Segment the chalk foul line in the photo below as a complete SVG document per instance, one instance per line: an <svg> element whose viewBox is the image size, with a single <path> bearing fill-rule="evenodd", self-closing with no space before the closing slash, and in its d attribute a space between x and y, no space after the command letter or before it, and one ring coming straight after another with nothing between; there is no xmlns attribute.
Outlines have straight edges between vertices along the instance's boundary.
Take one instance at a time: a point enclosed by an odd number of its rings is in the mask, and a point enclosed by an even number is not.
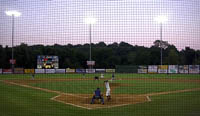
<svg viewBox="0 0 200 116"><path fill-rule="evenodd" d="M24 84L17 83L8 81L0 80L0 82L5 82L5 83L19 86L27 88L30 88L43 91L51 93L55 93L59 95L52 97L54 98L50 98L51 100L62 103L70 105L81 108L87 109L89 110L99 108L109 108L121 106L129 105L131 104L123 104L110 106L104 107L99 107L91 108L78 105L72 103L68 103L60 100L57 100L56 98L61 96L63 93L63 95L67 95L80 98L87 98L89 97L85 97L74 94L60 92L60 91L51 90L43 88L36 87ZM149 102L153 100L150 99L150 96L164 95L166 94L181 93L185 92L198 91L200 90L200 88L193 88L191 89L179 90L173 91L163 92L153 93L147 94L137 95L140 96L146 96L146 97Z"/></svg>

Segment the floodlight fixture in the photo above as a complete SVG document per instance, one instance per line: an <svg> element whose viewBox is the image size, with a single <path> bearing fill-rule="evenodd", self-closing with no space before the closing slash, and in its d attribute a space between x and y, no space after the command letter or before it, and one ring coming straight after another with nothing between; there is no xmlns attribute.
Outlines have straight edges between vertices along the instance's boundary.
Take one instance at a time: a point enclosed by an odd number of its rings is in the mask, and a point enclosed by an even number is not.
<svg viewBox="0 0 200 116"><path fill-rule="evenodd" d="M159 24L164 23L168 21L168 19L166 15L162 15L155 17L155 19L154 20L159 23Z"/></svg>
<svg viewBox="0 0 200 116"><path fill-rule="evenodd" d="M21 16L21 13L15 10L11 10L9 11L5 11L6 15L11 16L17 17Z"/></svg>
<svg viewBox="0 0 200 116"><path fill-rule="evenodd" d="M96 18L92 17L88 17L85 19L85 23L88 24L96 24L97 20Z"/></svg>

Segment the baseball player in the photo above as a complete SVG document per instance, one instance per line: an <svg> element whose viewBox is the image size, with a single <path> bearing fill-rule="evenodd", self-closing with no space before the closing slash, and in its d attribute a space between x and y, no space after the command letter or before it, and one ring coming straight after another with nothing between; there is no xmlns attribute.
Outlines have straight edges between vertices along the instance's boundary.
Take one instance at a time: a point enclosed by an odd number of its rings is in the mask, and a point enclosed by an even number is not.
<svg viewBox="0 0 200 116"><path fill-rule="evenodd" d="M104 104L104 99L102 94L101 93L100 88L97 88L94 93L93 97L91 101L91 104L93 104L95 99L101 99L101 103Z"/></svg>
<svg viewBox="0 0 200 116"><path fill-rule="evenodd" d="M32 78L34 81L35 77L35 74L33 72L32 74Z"/></svg>
<svg viewBox="0 0 200 116"><path fill-rule="evenodd" d="M100 77L103 78L104 78L104 74L102 72Z"/></svg>
<svg viewBox="0 0 200 116"><path fill-rule="evenodd" d="M115 78L115 76L113 72L112 74L112 80L116 79Z"/></svg>
<svg viewBox="0 0 200 116"><path fill-rule="evenodd" d="M106 95L108 102L111 98L110 93L111 89L110 88L109 81L107 80L105 81L104 81L106 89Z"/></svg>
<svg viewBox="0 0 200 116"><path fill-rule="evenodd" d="M82 78L85 78L85 73L83 73Z"/></svg>
<svg viewBox="0 0 200 116"><path fill-rule="evenodd" d="M99 78L100 77L96 76L95 75L94 80L98 80L99 82Z"/></svg>

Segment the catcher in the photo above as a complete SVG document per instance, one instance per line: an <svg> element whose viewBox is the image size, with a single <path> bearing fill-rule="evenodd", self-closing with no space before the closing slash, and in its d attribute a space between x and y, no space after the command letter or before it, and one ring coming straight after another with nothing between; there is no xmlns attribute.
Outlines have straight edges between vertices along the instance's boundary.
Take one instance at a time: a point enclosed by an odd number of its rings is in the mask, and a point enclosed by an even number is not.
<svg viewBox="0 0 200 116"><path fill-rule="evenodd" d="M104 104L104 99L102 94L101 93L100 88L97 88L94 92L93 99L92 97L91 104L94 104L94 100L97 99L101 99L101 103Z"/></svg>

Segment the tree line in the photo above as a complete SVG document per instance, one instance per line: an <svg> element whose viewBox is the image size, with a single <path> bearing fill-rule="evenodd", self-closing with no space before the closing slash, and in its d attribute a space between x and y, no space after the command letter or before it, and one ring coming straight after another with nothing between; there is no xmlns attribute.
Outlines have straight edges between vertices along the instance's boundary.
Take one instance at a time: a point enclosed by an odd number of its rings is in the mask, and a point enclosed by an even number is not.
<svg viewBox="0 0 200 116"><path fill-rule="evenodd" d="M177 49L174 45L169 44L165 42L161 42L157 39L152 46L148 48L149 47L139 46L135 45L135 46L125 42L118 43L114 43L106 45L103 41L96 44L92 44L92 60L96 61L94 68L115 68L116 65L160 65L160 47L164 48L163 49L163 65L177 65L175 64L183 65L200 64L200 50L195 50L188 47L179 51ZM43 46L45 45L34 45L30 46L26 44L22 43L22 44L14 47L14 59L16 59L15 67L30 68L37 68L37 55L54 55L59 57L59 68L87 68L86 60L89 60L89 51L90 45L88 44L80 45L82 44L74 45L69 44L67 45L58 45L58 44ZM11 47L4 47L0 44L0 68L10 68L12 64L8 63L11 58L11 54L12 52Z"/></svg>

